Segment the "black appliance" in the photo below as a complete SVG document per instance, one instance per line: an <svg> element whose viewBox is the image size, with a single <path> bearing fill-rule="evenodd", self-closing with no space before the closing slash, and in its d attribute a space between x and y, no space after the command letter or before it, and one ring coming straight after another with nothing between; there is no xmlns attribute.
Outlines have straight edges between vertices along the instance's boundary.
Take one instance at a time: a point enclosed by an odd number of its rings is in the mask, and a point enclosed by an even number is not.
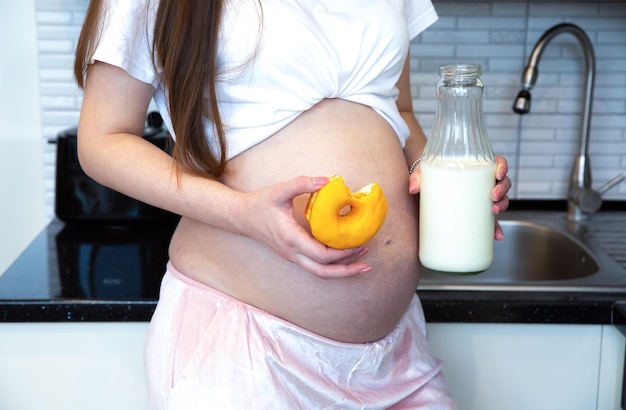
<svg viewBox="0 0 626 410"><path fill-rule="evenodd" d="M168 258L168 244L175 225L169 224L146 224L124 227L104 227L92 224L76 223L67 223L56 236L55 240L61 289L60 297L115 300L144 299L157 299L160 281L165 271Z"/></svg>
<svg viewBox="0 0 626 410"><path fill-rule="evenodd" d="M141 222L152 222L164 219L172 219L176 218L173 214L136 200L102 185L87 176L79 165L77 153L77 127L60 132L56 139L48 142L57 144L56 165L55 211L58 218L65 222L84 222L108 225L126 225ZM146 124L143 137L166 152L170 150L172 142L171 136L163 126L163 121L159 113L153 111L147 115Z"/></svg>

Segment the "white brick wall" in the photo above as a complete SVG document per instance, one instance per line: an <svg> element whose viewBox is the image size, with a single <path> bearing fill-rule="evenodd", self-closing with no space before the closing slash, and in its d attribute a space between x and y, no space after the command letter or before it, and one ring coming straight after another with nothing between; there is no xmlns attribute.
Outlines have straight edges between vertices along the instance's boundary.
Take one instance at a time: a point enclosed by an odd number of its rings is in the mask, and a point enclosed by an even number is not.
<svg viewBox="0 0 626 410"><path fill-rule="evenodd" d="M572 161L576 150L583 93L584 64L578 44L568 34L555 38L547 48L539 67L540 73L533 95L532 112L522 117L512 113L511 105L520 87L521 72L536 41L545 30L558 23L566 21L577 24L585 30L593 42L596 54L596 84L593 110L590 151L594 183L596 187L626 169L626 27L626 3L619 1L555 1L448 2L434 0L441 19L412 44L412 76L415 110L425 130L429 134L436 104L434 94L438 65L448 62L467 61L482 63L486 88L484 102L487 127L495 150L508 158L514 186L510 197L528 199L564 199ZM72 79L72 61L75 44L88 0L37 0L37 11L41 98L44 139L54 138L59 132L77 124L81 96ZM48 215L53 216L54 190L55 146L46 144L45 166L46 172L46 195ZM626 182L605 195L611 199L626 200Z"/></svg>
<svg viewBox="0 0 626 410"><path fill-rule="evenodd" d="M573 22L586 31L594 45L596 60L595 92L590 137L590 150L594 187L598 187L620 172L626 172L626 33L626 3L621 1L605 2L564 1L550 2L451 2L434 0L441 19L412 44L413 89L415 109L428 135L434 117L436 70L441 63L463 61L477 62L483 65L485 88L484 106L487 128L495 150L506 156L511 167L510 175L514 181L513 198L565 198L573 158L577 151L583 98L584 64L580 47L571 35L559 35L548 45L539 65L539 78L532 93L533 101L531 113L521 117L511 112L512 103L520 87L521 73L527 62L527 58L538 39L545 30L560 22ZM626 199L626 182L606 194L607 199Z"/></svg>
<svg viewBox="0 0 626 410"><path fill-rule="evenodd" d="M42 108L43 136L45 141L55 137L61 131L76 125L78 121L82 94L73 80L72 72L74 50L86 9L88 5L88 0L36 0L37 30L39 51L41 110ZM56 157L56 146L46 143L44 152L45 170L46 208L48 217L52 218L54 214L54 181Z"/></svg>

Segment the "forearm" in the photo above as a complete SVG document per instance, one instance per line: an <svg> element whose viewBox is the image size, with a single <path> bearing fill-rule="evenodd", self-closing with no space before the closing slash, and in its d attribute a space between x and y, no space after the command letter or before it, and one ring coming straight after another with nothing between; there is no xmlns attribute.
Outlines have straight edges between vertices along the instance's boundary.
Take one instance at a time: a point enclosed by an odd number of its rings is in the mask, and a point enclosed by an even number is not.
<svg viewBox="0 0 626 410"><path fill-rule="evenodd" d="M243 206L241 199L243 195L216 181L188 173L181 169L178 174L174 159L157 147L141 137L143 135L146 112L154 91L151 85L138 81L119 68L103 63L94 63L88 70L78 131L78 152L81 165L87 174L97 181L124 194L157 207L231 231L236 231L240 214L245 214L238 207Z"/></svg>
<svg viewBox="0 0 626 410"><path fill-rule="evenodd" d="M219 182L183 171L176 168L174 159L157 147L144 139L128 133L94 135L79 139L79 154L81 165L87 174L100 183L138 200L183 216L195 219L207 224L231 231L237 230L233 223L239 219L242 193L233 190Z"/></svg>

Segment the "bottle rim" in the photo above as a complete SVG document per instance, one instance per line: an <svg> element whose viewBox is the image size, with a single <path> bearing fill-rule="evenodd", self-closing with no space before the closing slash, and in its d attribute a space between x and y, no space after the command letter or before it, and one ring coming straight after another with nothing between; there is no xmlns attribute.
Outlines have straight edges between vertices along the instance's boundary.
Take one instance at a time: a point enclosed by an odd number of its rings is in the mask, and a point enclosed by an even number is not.
<svg viewBox="0 0 626 410"><path fill-rule="evenodd" d="M482 73L481 65L476 63L450 63L441 65L439 69L439 75L447 77L479 77Z"/></svg>

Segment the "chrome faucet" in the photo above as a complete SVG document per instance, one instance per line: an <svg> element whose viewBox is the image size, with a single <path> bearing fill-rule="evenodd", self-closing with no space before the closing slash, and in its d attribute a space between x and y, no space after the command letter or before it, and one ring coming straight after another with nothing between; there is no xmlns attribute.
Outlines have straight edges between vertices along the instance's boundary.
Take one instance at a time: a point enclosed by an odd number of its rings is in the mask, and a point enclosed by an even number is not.
<svg viewBox="0 0 626 410"><path fill-rule="evenodd" d="M578 26L570 23L563 23L554 26L545 32L537 42L532 52L527 66L522 75L522 89L519 93L513 105L513 111L519 114L527 114L530 110L531 95L530 91L535 85L538 75L537 66L545 48L552 39L562 33L570 33L576 38L582 47L586 63L585 96L582 117L581 130L579 142L579 152L575 160L571 174L568 198L568 219L572 221L584 220L587 216L600 208L602 202L601 195L624 180L624 173L620 174L595 191L591 187L592 183L590 162L588 152L590 124L592 109L593 94L595 74L595 56L593 46L587 34Z"/></svg>

